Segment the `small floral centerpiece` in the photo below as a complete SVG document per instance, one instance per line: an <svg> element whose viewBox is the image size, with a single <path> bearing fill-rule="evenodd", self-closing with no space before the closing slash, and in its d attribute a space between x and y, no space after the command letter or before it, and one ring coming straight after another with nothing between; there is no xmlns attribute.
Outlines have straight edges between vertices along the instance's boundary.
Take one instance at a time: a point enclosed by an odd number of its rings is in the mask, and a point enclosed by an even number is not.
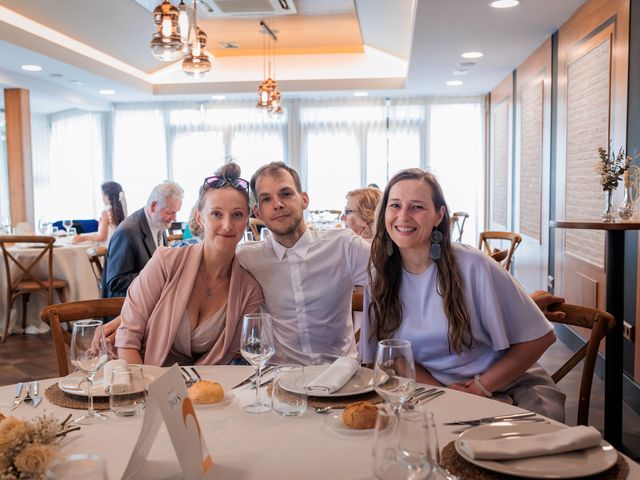
<svg viewBox="0 0 640 480"><path fill-rule="evenodd" d="M611 148L611 142L606 150L602 147L598 147L599 156L599 160L596 166L596 171L600 176L600 182L603 190L606 194L605 201L605 209L602 214L602 220L605 222L615 222L615 215L612 202L613 198L613 193L618 186L625 172L629 170L631 162L631 157L626 155L624 148L620 148L617 154Z"/></svg>
<svg viewBox="0 0 640 480"><path fill-rule="evenodd" d="M55 458L60 440L68 433L79 429L80 427L69 425L70 415L61 423L53 415L44 415L28 421L23 421L13 417L6 417L0 420L0 480L22 479L29 480L43 479L48 464Z"/></svg>

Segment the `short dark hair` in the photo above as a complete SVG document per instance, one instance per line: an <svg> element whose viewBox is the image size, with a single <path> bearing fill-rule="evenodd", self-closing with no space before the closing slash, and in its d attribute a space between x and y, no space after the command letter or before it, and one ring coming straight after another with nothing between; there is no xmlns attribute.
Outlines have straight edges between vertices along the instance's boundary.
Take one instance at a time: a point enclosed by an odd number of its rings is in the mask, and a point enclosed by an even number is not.
<svg viewBox="0 0 640 480"><path fill-rule="evenodd" d="M289 173L292 177L294 181L297 192L302 194L302 188L300 178L296 170L290 167L283 162L279 161L277 162L273 162L264 165L257 169L251 178L250 183L250 187L254 202L258 204L258 198L256 190L256 185L257 181L260 176L267 175L276 177L284 175L283 170Z"/></svg>

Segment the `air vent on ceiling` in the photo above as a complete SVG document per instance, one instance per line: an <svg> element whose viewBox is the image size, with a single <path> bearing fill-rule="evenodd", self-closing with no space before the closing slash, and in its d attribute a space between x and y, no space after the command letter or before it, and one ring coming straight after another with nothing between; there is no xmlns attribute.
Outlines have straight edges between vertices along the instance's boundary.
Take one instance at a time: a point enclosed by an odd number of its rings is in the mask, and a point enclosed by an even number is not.
<svg viewBox="0 0 640 480"><path fill-rule="evenodd" d="M281 15L296 14L297 12L292 0L198 0L200 8L198 13L205 17L249 16L258 16Z"/></svg>

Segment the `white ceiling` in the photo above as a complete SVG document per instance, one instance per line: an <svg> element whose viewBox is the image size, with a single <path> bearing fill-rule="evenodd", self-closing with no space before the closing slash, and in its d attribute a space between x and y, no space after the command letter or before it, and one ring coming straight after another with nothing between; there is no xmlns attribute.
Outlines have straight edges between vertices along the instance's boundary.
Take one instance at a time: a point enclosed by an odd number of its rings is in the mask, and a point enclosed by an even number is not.
<svg viewBox="0 0 640 480"><path fill-rule="evenodd" d="M398 96L413 95L485 95L566 21L586 0L522 0L520 5L511 9L494 9L488 5L490 0L293 0L302 9L331 13L338 9L353 8L356 12L365 53L282 55L278 57L277 78L284 98L347 95L356 90L366 90L372 95ZM148 46L154 27L150 13L134 0L0 0L0 86L30 89L33 111L50 112L72 108L109 109L112 102L157 101L184 99L205 100L215 93L224 93L229 98L253 96L262 77L262 58L253 56L213 58L213 70L204 79L196 81L186 78L177 65L168 67L151 56ZM452 75L458 64L466 61L459 54L471 50L485 53L462 77ZM24 72L19 67L25 63L43 66L42 72ZM105 87L116 90L116 95L107 97L96 93ZM445 86L445 81L459 78L464 84L458 87Z"/></svg>

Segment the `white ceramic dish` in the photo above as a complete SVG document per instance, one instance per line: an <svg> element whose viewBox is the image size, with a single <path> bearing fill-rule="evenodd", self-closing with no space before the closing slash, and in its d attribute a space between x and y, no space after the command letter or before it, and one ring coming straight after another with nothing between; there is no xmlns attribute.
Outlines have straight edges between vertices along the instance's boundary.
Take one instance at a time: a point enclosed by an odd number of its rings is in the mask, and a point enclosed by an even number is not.
<svg viewBox="0 0 640 480"><path fill-rule="evenodd" d="M340 389L332 393L325 393L313 392L313 397L340 397L363 394L370 392L374 389L373 380L374 371L364 367L359 368L350 380ZM304 387L307 383L311 382L332 365L313 365L304 367L304 377L298 377L293 379L289 382L281 382L282 387L286 390L294 393L305 394L310 394Z"/></svg>
<svg viewBox="0 0 640 480"><path fill-rule="evenodd" d="M215 409L222 408L234 402L235 396L233 392L229 391L225 391L224 397L220 402L216 403L204 403L192 402L196 409Z"/></svg>
<svg viewBox="0 0 640 480"><path fill-rule="evenodd" d="M59 388L64 392L73 395L85 397L88 395L88 390L86 376L82 371L76 371L60 379L58 383ZM93 397L107 397L109 396L105 389L105 384L102 375L103 369L100 369L96 375L93 388ZM163 373L163 368L150 365L143 365L143 369L145 380L147 386Z"/></svg>
<svg viewBox="0 0 640 480"><path fill-rule="evenodd" d="M342 420L343 410L340 410L332 412L325 415L324 421L327 428L336 434L343 437L358 438L373 436L374 428L368 429L357 429L351 428L345 425Z"/></svg>
<svg viewBox="0 0 640 480"><path fill-rule="evenodd" d="M475 460L468 457L460 450L460 440L485 440L494 439L506 436L526 436L545 433L550 433L567 427L563 425L526 422L502 422L497 424L485 425L469 429L461 434L455 442L456 451L468 461L480 467L501 473L539 479L561 479L582 477L595 474L606 470L614 465L617 461L618 453L610 444L603 440L600 446L578 451L513 460Z"/></svg>

